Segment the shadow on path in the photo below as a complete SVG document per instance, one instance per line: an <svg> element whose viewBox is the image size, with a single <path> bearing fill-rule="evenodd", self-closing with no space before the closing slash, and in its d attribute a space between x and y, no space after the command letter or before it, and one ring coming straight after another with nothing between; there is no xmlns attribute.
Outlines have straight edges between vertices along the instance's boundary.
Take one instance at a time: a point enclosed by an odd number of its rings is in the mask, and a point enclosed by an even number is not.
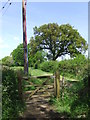
<svg viewBox="0 0 90 120"><path fill-rule="evenodd" d="M57 113L54 109L49 103L50 98L51 94L49 93L53 93L53 89L49 91L48 89L48 92L43 91L42 95L40 91L39 91L34 95L30 98L26 100L26 109L22 116L20 116L22 117L18 119L21 120L58 120L63 119L65 120L66 115L64 115Z"/></svg>

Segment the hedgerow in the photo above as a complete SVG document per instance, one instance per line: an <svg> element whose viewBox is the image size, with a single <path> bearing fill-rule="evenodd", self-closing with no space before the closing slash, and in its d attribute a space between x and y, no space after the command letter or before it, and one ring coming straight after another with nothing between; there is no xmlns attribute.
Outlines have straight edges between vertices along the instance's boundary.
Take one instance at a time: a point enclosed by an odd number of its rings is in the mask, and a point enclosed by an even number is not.
<svg viewBox="0 0 90 120"><path fill-rule="evenodd" d="M46 72L55 72L58 66L58 62L56 61L47 61L45 62L44 62L40 64L40 69Z"/></svg>
<svg viewBox="0 0 90 120"><path fill-rule="evenodd" d="M85 66L89 65L88 64L88 61L85 57L84 55L78 55L78 56L72 59L67 60L63 60L59 62L57 61L47 61L40 64L40 69L47 72L56 72L54 71L59 70L61 75L63 75L67 77L79 79L82 79L82 75L81 75L83 72L85 68Z"/></svg>
<svg viewBox="0 0 90 120"><path fill-rule="evenodd" d="M2 100L2 119L5 120L7 119L12 120L16 118L16 120L19 116L19 113L23 111L24 107L24 102L20 99L18 89L18 82L17 73L9 68L4 67L2 70L2 97L3 95Z"/></svg>

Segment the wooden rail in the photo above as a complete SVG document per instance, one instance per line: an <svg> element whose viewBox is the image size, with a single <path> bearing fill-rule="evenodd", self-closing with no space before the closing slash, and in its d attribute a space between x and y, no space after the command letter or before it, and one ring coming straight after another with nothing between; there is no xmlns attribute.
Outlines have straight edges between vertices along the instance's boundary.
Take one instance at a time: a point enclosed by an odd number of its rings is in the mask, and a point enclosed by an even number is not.
<svg viewBox="0 0 90 120"><path fill-rule="evenodd" d="M31 79L34 78L42 78L40 79L45 78L54 78L54 76L52 75L45 75L41 76L33 76L23 77L24 80L27 80L31 78Z"/></svg>
<svg viewBox="0 0 90 120"><path fill-rule="evenodd" d="M60 83L61 83L60 79L60 75L59 71L56 71L53 77L53 75L49 75L35 76L31 76L25 77L27 76L22 77L23 80L27 80L29 83L30 81L30 85L28 86L32 85L36 85L35 84L31 84L30 80L29 82L28 80L34 78L38 78L43 79L41 78L46 78L48 79L44 81L41 85L37 86L37 87L29 96L29 98L33 95L39 90L44 86L42 85L45 85L50 78L53 78L54 80L53 87L54 85L54 94L56 98L59 98L60 96Z"/></svg>
<svg viewBox="0 0 90 120"><path fill-rule="evenodd" d="M31 96L32 98L32 94L33 96L37 91L41 89L43 85L45 85L48 81L50 79L45 80L39 87L38 87L30 94L28 100Z"/></svg>

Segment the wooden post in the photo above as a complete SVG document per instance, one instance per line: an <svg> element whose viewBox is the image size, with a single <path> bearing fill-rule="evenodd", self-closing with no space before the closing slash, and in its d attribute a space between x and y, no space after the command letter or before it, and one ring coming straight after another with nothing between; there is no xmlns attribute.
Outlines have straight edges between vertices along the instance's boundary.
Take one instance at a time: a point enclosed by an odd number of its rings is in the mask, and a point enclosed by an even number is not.
<svg viewBox="0 0 90 120"><path fill-rule="evenodd" d="M56 98L56 82L57 76L55 71L55 75L53 76L55 76L54 81L54 95Z"/></svg>
<svg viewBox="0 0 90 120"><path fill-rule="evenodd" d="M54 94L56 98L59 98L60 96L60 76L59 71L56 71L55 75L54 84Z"/></svg>
<svg viewBox="0 0 90 120"><path fill-rule="evenodd" d="M64 76L62 76L62 98L63 100L64 92Z"/></svg>

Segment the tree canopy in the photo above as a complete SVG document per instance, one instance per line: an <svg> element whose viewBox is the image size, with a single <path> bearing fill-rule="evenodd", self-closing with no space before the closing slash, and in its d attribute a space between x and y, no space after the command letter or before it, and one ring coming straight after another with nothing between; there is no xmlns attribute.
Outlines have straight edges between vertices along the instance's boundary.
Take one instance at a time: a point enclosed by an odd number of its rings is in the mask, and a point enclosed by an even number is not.
<svg viewBox="0 0 90 120"><path fill-rule="evenodd" d="M38 51L33 54L31 48L30 49L30 44L27 45L28 51L28 63L30 67L35 67L35 64L38 68L37 64L38 65L45 60L45 52L43 51ZM16 49L13 50L11 54L14 61L14 64L17 65L23 66L24 64L24 54L23 43L21 44L19 44Z"/></svg>
<svg viewBox="0 0 90 120"><path fill-rule="evenodd" d="M34 37L31 38L30 43L31 50L33 54L39 50L45 49L44 50L48 51L47 57L50 59L55 60L59 57L63 55L68 54L72 57L74 57L79 54L81 54L87 50L87 43L83 37L82 37L78 31L79 30L73 29L75 28L68 24L59 25L56 23L48 23L50 24L45 24L39 27L35 27L34 30Z"/></svg>
<svg viewBox="0 0 90 120"><path fill-rule="evenodd" d="M3 58L2 57L2 61L1 59L3 65L12 66L14 65L14 62L12 57L11 56L7 56Z"/></svg>
<svg viewBox="0 0 90 120"><path fill-rule="evenodd" d="M44 51L38 51L34 54L30 54L29 59L29 66L32 67L36 68L37 69L41 63L45 61L46 60L45 57L46 55Z"/></svg>
<svg viewBox="0 0 90 120"><path fill-rule="evenodd" d="M20 66L24 65L24 55L23 44L19 44L21 45L18 45L16 49L15 48L11 54L16 65L22 65Z"/></svg>

